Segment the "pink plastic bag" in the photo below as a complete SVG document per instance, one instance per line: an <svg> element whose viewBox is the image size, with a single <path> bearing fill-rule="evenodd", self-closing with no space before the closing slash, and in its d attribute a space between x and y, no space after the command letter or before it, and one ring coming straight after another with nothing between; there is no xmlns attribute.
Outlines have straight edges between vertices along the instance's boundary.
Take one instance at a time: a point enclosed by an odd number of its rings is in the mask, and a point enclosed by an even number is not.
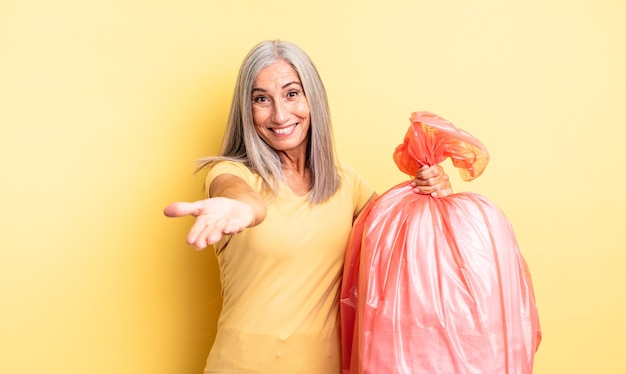
<svg viewBox="0 0 626 374"><path fill-rule="evenodd" d="M541 339L539 321L530 274L519 249L511 224L501 210L486 198L473 193L460 193L441 198L415 194L407 182L394 186L371 204L355 223L346 257L341 296L343 372L383 374L392 373L495 373L531 373L536 350ZM474 179L482 173L489 159L487 151L478 140L437 115L426 112L412 114L411 125L403 143L395 150L394 159L400 170L414 177L422 164L435 165L450 157L464 180Z"/></svg>

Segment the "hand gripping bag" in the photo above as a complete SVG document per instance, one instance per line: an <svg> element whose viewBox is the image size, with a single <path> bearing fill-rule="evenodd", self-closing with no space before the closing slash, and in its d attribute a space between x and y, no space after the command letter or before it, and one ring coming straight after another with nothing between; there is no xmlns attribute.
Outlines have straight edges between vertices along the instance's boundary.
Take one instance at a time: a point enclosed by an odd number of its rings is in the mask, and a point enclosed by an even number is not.
<svg viewBox="0 0 626 374"><path fill-rule="evenodd" d="M413 193L408 181L391 188L370 204L355 223L347 251L341 294L343 373L409 373L478 373L482 374L531 373L536 350L541 339L539 319L529 270L519 250L512 226L502 211L486 198L477 194L464 192L440 198ZM411 124L403 143L395 149L394 160L401 171L414 177L421 166L438 164L448 157L460 171L463 179L468 181L480 176L490 159L487 150L477 139L437 115L425 111L412 114Z"/></svg>

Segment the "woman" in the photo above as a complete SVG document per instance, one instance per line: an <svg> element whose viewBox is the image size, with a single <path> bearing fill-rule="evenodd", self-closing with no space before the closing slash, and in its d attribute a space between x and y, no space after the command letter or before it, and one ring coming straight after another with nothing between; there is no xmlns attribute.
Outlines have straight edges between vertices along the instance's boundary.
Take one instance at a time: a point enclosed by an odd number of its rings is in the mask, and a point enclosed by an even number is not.
<svg viewBox="0 0 626 374"><path fill-rule="evenodd" d="M206 183L209 199L190 203L175 203L164 209L168 217L195 216L196 220L187 237L187 242L199 249L214 245L221 273L223 305L218 324L218 331L204 373L340 373L339 291L345 252L353 222L366 205L376 197L374 190L353 170L336 160L334 149L328 104L324 86L312 61L300 48L288 42L268 41L256 45L246 57L240 69L220 156L203 159L200 166L209 168ZM441 196L451 194L448 178L439 166L423 167L413 183L416 192Z"/></svg>

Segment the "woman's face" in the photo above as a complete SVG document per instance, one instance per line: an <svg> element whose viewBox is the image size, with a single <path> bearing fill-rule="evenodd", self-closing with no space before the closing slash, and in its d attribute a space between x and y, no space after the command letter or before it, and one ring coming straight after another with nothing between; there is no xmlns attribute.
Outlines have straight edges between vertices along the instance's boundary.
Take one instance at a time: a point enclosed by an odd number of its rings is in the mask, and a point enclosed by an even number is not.
<svg viewBox="0 0 626 374"><path fill-rule="evenodd" d="M308 142L310 123L310 109L297 73L287 61L278 60L262 70L257 76L253 84L252 93L252 112L255 128L260 137L269 145L277 151L301 151L305 153Z"/></svg>

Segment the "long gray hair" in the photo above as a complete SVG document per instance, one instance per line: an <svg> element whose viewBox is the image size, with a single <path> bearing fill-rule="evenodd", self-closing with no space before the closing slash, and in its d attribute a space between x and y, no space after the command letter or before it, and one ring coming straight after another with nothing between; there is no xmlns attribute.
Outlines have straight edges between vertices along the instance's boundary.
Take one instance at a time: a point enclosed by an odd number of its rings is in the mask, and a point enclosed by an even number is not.
<svg viewBox="0 0 626 374"><path fill-rule="evenodd" d="M292 66L300 78L305 95L309 105L311 118L310 137L306 158L306 166L311 173L313 184L308 199L312 204L319 204L331 197L338 189L341 184L335 154L329 106L325 89L315 65L306 53L293 43L275 40L258 43L246 56L239 71L228 120L219 156L206 157L198 160L198 171L220 160L230 160L244 163L252 171L258 174L263 179L266 190L275 196L278 192L280 184L287 182L281 167L281 162L275 150L266 144L258 135L253 122L252 109L252 89L254 81L261 70L278 60L284 60Z"/></svg>

